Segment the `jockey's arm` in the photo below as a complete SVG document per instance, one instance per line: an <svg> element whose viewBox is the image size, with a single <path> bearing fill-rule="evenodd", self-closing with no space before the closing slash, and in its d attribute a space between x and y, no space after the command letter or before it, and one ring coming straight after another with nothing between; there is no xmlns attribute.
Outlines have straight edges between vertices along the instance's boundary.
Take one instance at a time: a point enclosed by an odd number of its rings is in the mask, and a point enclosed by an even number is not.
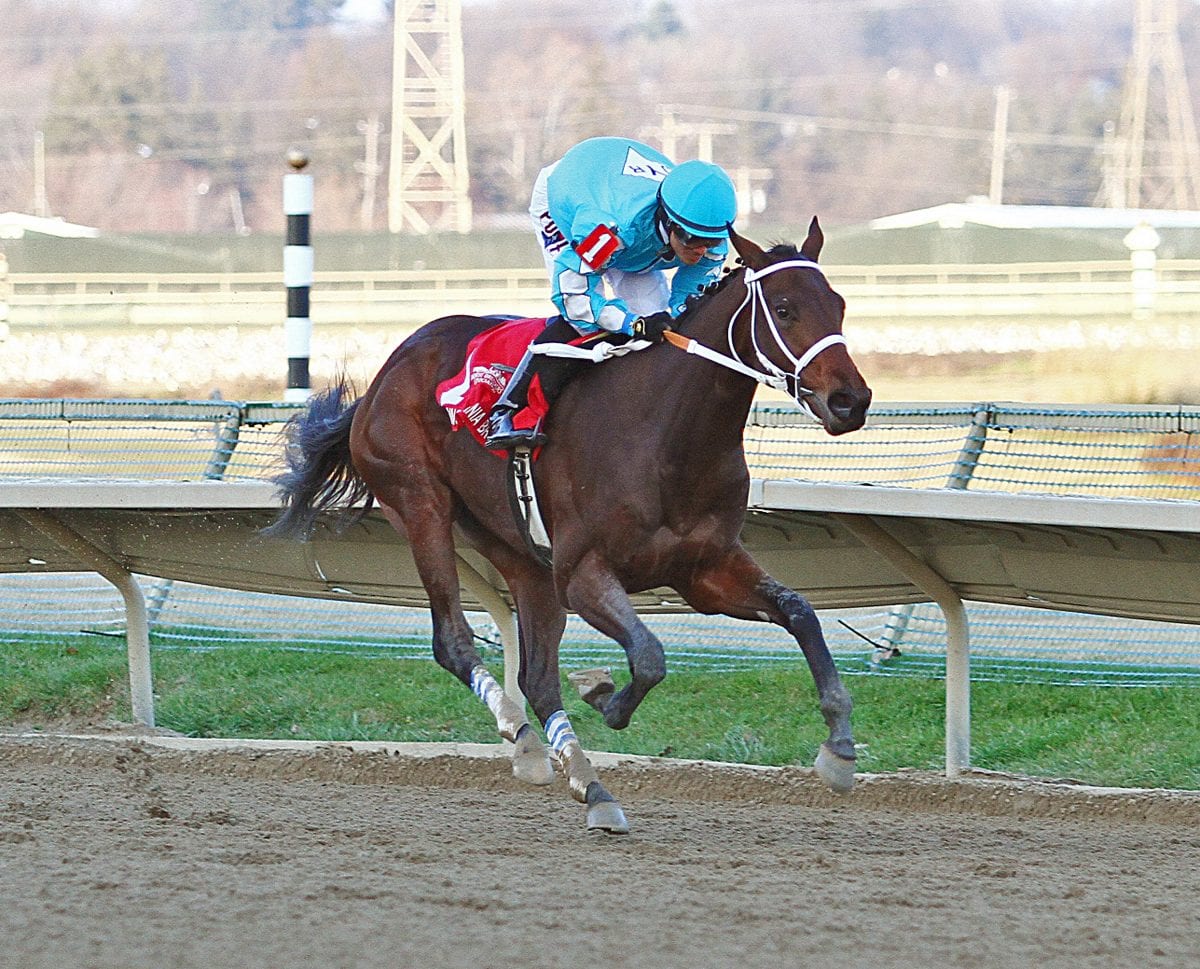
<svg viewBox="0 0 1200 969"><path fill-rule="evenodd" d="M564 318L570 323L586 330L600 329L615 333L630 333L636 314L631 313L626 303L619 299L606 299L602 275L603 265L619 243L615 235L602 224L579 242L565 246L555 260L552 273L552 300ZM590 254L597 264L586 261L582 253ZM612 239L605 236L606 231Z"/></svg>
<svg viewBox="0 0 1200 969"><path fill-rule="evenodd" d="M676 270L672 283L668 309L676 317L681 313L688 298L700 292L708 285L720 280L728 246L723 244L707 252L696 264L691 266L683 265Z"/></svg>

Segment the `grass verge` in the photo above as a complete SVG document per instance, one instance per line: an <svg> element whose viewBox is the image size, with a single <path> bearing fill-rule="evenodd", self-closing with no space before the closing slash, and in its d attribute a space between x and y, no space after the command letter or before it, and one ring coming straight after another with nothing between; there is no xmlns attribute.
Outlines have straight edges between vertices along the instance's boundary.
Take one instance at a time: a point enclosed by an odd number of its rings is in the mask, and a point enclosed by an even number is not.
<svg viewBox="0 0 1200 969"><path fill-rule="evenodd" d="M495 741L491 717L470 692L429 660L369 658L348 650L333 654L230 645L204 651L155 649L154 658L157 724L191 736L404 741ZM972 689L973 764L981 768L1113 786L1200 789L1200 719L1194 717L1200 686L1117 688L977 683ZM810 675L799 665L738 672L677 671L645 701L626 730L614 733L564 685L565 707L586 749L773 765L810 763L825 733ZM0 724L37 729L130 718L124 649L119 644L82 637L0 643ZM944 765L944 686L937 680L852 675L846 682L856 701L854 720L862 770L939 769Z"/></svg>

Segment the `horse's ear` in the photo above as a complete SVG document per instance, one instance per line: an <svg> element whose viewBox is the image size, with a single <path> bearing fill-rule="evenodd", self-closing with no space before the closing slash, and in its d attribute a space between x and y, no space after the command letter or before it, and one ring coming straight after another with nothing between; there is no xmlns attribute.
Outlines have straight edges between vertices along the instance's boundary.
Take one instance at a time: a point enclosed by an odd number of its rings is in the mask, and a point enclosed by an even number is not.
<svg viewBox="0 0 1200 969"><path fill-rule="evenodd" d="M824 237L817 218L814 216L810 224L808 235L801 247L800 254L816 263L824 241Z"/></svg>
<svg viewBox="0 0 1200 969"><path fill-rule="evenodd" d="M750 240L742 237L730 225L729 230L729 240L745 265L754 270L760 269L767 264L767 259L763 249Z"/></svg>

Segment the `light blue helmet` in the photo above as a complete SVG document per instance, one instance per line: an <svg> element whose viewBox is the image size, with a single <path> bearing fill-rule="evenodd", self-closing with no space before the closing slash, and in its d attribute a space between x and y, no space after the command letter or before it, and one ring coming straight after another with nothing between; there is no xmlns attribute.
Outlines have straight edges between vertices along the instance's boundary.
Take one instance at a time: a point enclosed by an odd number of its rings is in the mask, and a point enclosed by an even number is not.
<svg viewBox="0 0 1200 969"><path fill-rule="evenodd" d="M719 166L699 160L691 160L676 166L664 177L659 190L659 201L668 220L680 226L690 234L713 237L725 237L737 214L737 204L735 190L730 178Z"/></svg>

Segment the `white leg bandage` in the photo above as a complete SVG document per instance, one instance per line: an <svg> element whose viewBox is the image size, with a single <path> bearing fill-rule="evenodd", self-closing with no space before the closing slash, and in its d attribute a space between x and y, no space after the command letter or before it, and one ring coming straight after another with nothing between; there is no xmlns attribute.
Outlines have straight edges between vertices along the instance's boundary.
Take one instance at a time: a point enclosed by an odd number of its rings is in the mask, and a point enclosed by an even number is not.
<svg viewBox="0 0 1200 969"><path fill-rule="evenodd" d="M514 740L521 727L528 722L519 705L505 693L500 685L484 666L480 665L473 668L471 675L471 689L488 707L495 717L500 734L510 741Z"/></svg>
<svg viewBox="0 0 1200 969"><path fill-rule="evenodd" d="M560 710L550 715L545 722L545 731L551 746L555 753L561 755L566 746L573 742L578 744L578 740L564 711Z"/></svg>
<svg viewBox="0 0 1200 969"><path fill-rule="evenodd" d="M564 711L560 710L552 713L545 723L546 734L563 770L573 797L581 803L587 803L587 792L590 785L598 780L598 776L586 756L576 736Z"/></svg>

